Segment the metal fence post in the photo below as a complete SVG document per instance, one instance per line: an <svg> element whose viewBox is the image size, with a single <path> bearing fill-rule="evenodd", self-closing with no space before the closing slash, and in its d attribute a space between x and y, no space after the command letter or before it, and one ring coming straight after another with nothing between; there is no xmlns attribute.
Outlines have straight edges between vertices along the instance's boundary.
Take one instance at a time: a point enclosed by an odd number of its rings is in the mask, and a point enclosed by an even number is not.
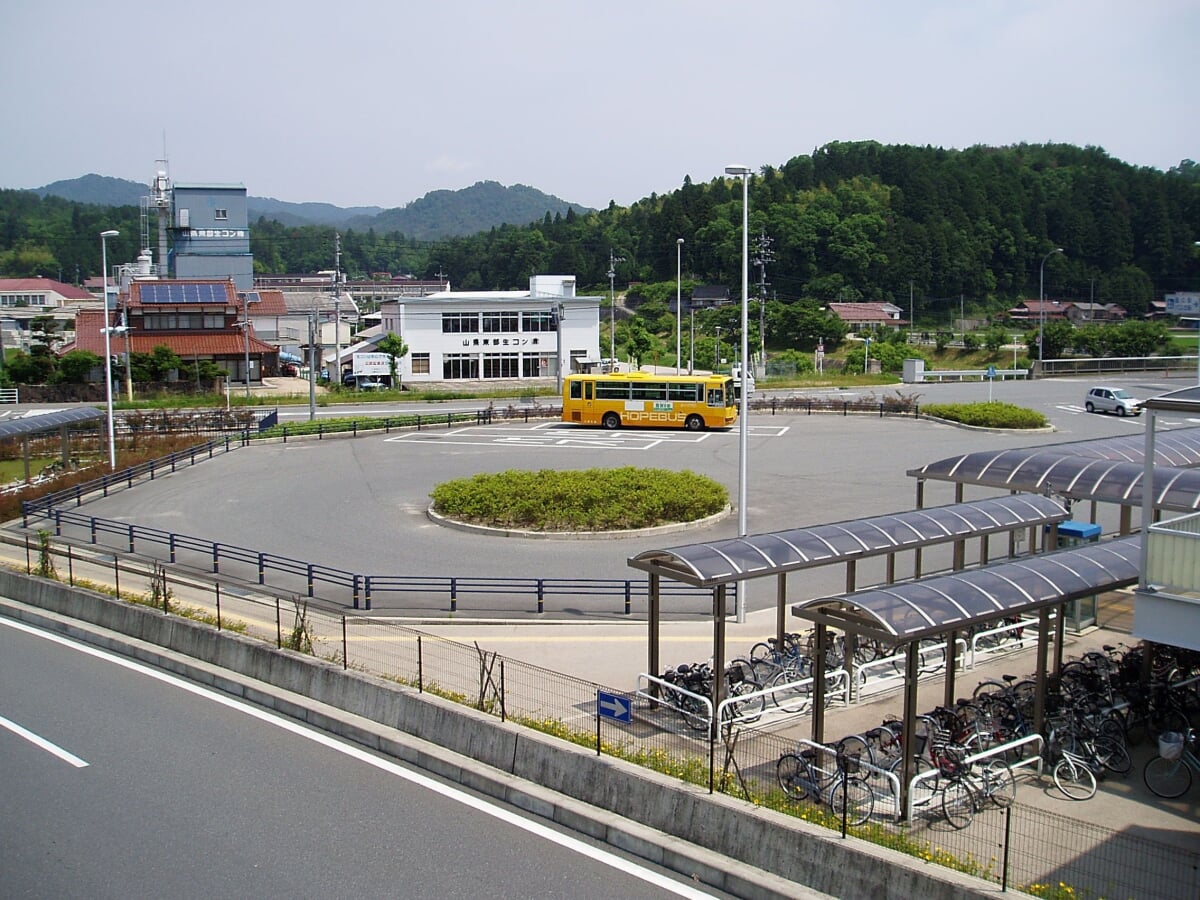
<svg viewBox="0 0 1200 900"><path fill-rule="evenodd" d="M114 577L116 596L119 600L121 596L119 582L119 558L117 554L113 554L114 572Z"/></svg>
<svg viewBox="0 0 1200 900"><path fill-rule="evenodd" d="M1011 830L1011 807L1005 807L1005 822L1001 889L1002 893L1007 891L1009 867L1009 854Z"/></svg>
<svg viewBox="0 0 1200 900"><path fill-rule="evenodd" d="M544 579L538 578L536 583L537 589L537 612L540 614L544 612Z"/></svg>
<svg viewBox="0 0 1200 900"><path fill-rule="evenodd" d="M68 543L67 548L68 574L68 582L71 587L74 587L73 572L73 547Z"/></svg>
<svg viewBox="0 0 1200 900"><path fill-rule="evenodd" d="M419 693L423 693L423 648L421 635L417 634L417 684Z"/></svg>
<svg viewBox="0 0 1200 900"><path fill-rule="evenodd" d="M631 615L631 600L632 584L631 580L626 579L624 585L624 615Z"/></svg>
<svg viewBox="0 0 1200 900"><path fill-rule="evenodd" d="M214 587L216 611L217 625L218 631L222 631L221 595L220 588L220 583L214 580Z"/></svg>
<svg viewBox="0 0 1200 900"><path fill-rule="evenodd" d="M275 602L276 619L277 629L277 648L282 648L281 610L279 598L276 595Z"/></svg>
<svg viewBox="0 0 1200 900"><path fill-rule="evenodd" d="M343 613L341 617L343 651L343 669L348 671L348 652L347 629L347 624L346 617Z"/></svg>

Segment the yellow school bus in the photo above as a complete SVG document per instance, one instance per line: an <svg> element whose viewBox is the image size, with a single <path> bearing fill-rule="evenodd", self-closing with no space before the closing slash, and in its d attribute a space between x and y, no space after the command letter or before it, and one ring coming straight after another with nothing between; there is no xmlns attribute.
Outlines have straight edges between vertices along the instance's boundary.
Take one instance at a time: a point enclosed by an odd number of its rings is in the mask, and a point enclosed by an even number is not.
<svg viewBox="0 0 1200 900"><path fill-rule="evenodd" d="M634 372L617 374L571 374L564 378L562 420L567 423L602 426L608 430L626 426L676 427L693 431L733 426L738 416L733 380L728 375L661 375Z"/></svg>

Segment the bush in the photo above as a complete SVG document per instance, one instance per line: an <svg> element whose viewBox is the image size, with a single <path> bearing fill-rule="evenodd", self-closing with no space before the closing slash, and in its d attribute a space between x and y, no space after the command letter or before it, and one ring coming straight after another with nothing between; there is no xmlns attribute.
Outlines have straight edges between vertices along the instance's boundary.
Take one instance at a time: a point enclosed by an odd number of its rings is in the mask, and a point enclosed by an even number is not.
<svg viewBox="0 0 1200 900"><path fill-rule="evenodd" d="M718 513L728 505L728 491L714 480L691 472L625 467L616 469L509 471L453 480L436 486L431 494L434 511L449 518L485 526L542 531L603 531L641 528L670 523L692 521Z"/></svg>
<svg viewBox="0 0 1200 900"><path fill-rule="evenodd" d="M1047 427L1048 421L1044 415L1036 411L1001 402L980 402L957 404L928 404L920 410L926 415L972 426L983 427L1017 429L1033 429Z"/></svg>

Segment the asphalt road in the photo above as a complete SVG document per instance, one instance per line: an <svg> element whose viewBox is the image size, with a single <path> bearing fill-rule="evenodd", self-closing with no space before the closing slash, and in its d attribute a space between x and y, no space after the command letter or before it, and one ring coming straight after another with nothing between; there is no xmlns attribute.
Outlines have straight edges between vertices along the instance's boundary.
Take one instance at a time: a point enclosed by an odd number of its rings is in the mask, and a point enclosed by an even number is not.
<svg viewBox="0 0 1200 900"><path fill-rule="evenodd" d="M712 896L683 879L396 763L154 669L0 619L0 868L4 898L251 897L573 897L587 894L614 897Z"/></svg>
<svg viewBox="0 0 1200 900"><path fill-rule="evenodd" d="M736 514L703 529L648 536L579 540L483 536L435 525L426 515L431 488L446 479L515 468L575 469L627 465L689 469L717 478L737 500L739 469L739 431L693 433L652 430L602 431L543 420L377 434L351 439L293 441L245 448L87 505L87 513L359 572L391 575L638 579L645 577L626 560L643 551L737 535ZM913 509L916 503L916 481L906 471L950 455L977 450L1022 447L1141 432L1144 420L1085 414L1082 405L1088 383L1069 378L994 384L992 397L1040 410L1053 421L1055 432L997 434L908 418L754 413L749 417L747 522L753 534ZM918 394L921 402L987 399L988 384L917 385L898 390ZM817 596L845 589L842 568L831 567L806 574L803 588L789 587L793 595ZM379 598L374 611L408 615L447 607L443 598L427 601L415 594ZM1114 379L1142 397L1183 386L1183 380ZM617 615L614 601L580 601L548 612ZM954 502L953 485L929 482L924 500L927 507ZM883 581L883 560L859 566L858 584ZM773 587L749 592L749 609L763 609L774 603ZM942 559L936 551L925 553L924 570L949 566L948 547ZM1108 532L1116 529L1116 508L1100 507L1100 520ZM706 602L698 598L677 610L687 614L707 612ZM460 612L496 613L482 597ZM881 396L893 390L837 392ZM386 404L369 411L400 409ZM980 488L967 499L987 496Z"/></svg>

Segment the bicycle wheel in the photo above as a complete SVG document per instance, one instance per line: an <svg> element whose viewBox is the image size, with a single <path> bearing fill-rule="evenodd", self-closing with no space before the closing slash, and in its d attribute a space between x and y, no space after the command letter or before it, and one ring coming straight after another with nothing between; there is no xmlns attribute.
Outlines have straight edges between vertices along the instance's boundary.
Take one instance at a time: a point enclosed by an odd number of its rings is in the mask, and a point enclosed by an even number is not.
<svg viewBox="0 0 1200 900"><path fill-rule="evenodd" d="M918 782L913 794L912 802L914 806L923 806L927 804L935 797L941 786L942 779L940 773L926 756L914 757L913 776L930 772L934 773L931 777ZM899 758L892 764L890 771L902 778L903 759Z"/></svg>
<svg viewBox="0 0 1200 900"><path fill-rule="evenodd" d="M790 799L797 800L803 800L808 794L807 765L795 754L788 753L781 756L777 763L776 772L777 780L781 788Z"/></svg>
<svg viewBox="0 0 1200 900"><path fill-rule="evenodd" d="M775 689L771 696L775 704L785 712L796 714L807 712L812 704L812 689L811 682L798 687L783 689L777 689L797 681L801 678L796 672L789 669L780 669L768 682L767 687Z"/></svg>
<svg viewBox="0 0 1200 900"><path fill-rule="evenodd" d="M872 765L876 765L871 745L863 735L853 734L842 738L837 744L839 750L848 760L857 757L858 762Z"/></svg>
<svg viewBox="0 0 1200 900"><path fill-rule="evenodd" d="M860 777L851 775L843 779L838 779L829 791L828 804L839 819L845 814L847 825L862 825L869 820L873 812L874 794L867 782Z"/></svg>
<svg viewBox="0 0 1200 900"><path fill-rule="evenodd" d="M1094 739L1094 750L1096 758L1105 768L1116 774L1125 775L1132 769L1132 761L1123 740L1118 741L1106 736L1100 736Z"/></svg>
<svg viewBox="0 0 1200 900"><path fill-rule="evenodd" d="M710 728L710 720L708 714L708 707L702 702L684 694L681 698L681 704L678 708L687 726L695 732L704 733L708 732Z"/></svg>
<svg viewBox="0 0 1200 900"><path fill-rule="evenodd" d="M1016 786L1013 772L1010 766L1002 760L996 759L986 762L981 771L986 796L998 807L1005 808L1011 806L1015 799Z"/></svg>
<svg viewBox="0 0 1200 900"><path fill-rule="evenodd" d="M1094 773L1083 763L1064 758L1057 763L1053 771L1053 778L1060 791L1069 798L1073 800L1087 800L1096 794L1097 784Z"/></svg>
<svg viewBox="0 0 1200 900"><path fill-rule="evenodd" d="M1159 797L1171 799L1181 796L1190 788L1192 779L1190 769L1184 759L1168 760L1161 756L1154 756L1146 765L1144 772L1144 780L1147 787Z"/></svg>
<svg viewBox="0 0 1200 900"><path fill-rule="evenodd" d="M747 680L741 680L729 687L729 697L734 701L724 707L724 721L734 720L744 723L751 723L757 721L761 717L765 707L765 696L760 693L761 688L757 683ZM735 699L750 694L758 694L745 700Z"/></svg>
<svg viewBox="0 0 1200 900"><path fill-rule="evenodd" d="M963 780L956 778L946 782L942 790L942 811L948 823L954 828L960 830L970 825L973 820L975 809L975 800L972 790Z"/></svg>

